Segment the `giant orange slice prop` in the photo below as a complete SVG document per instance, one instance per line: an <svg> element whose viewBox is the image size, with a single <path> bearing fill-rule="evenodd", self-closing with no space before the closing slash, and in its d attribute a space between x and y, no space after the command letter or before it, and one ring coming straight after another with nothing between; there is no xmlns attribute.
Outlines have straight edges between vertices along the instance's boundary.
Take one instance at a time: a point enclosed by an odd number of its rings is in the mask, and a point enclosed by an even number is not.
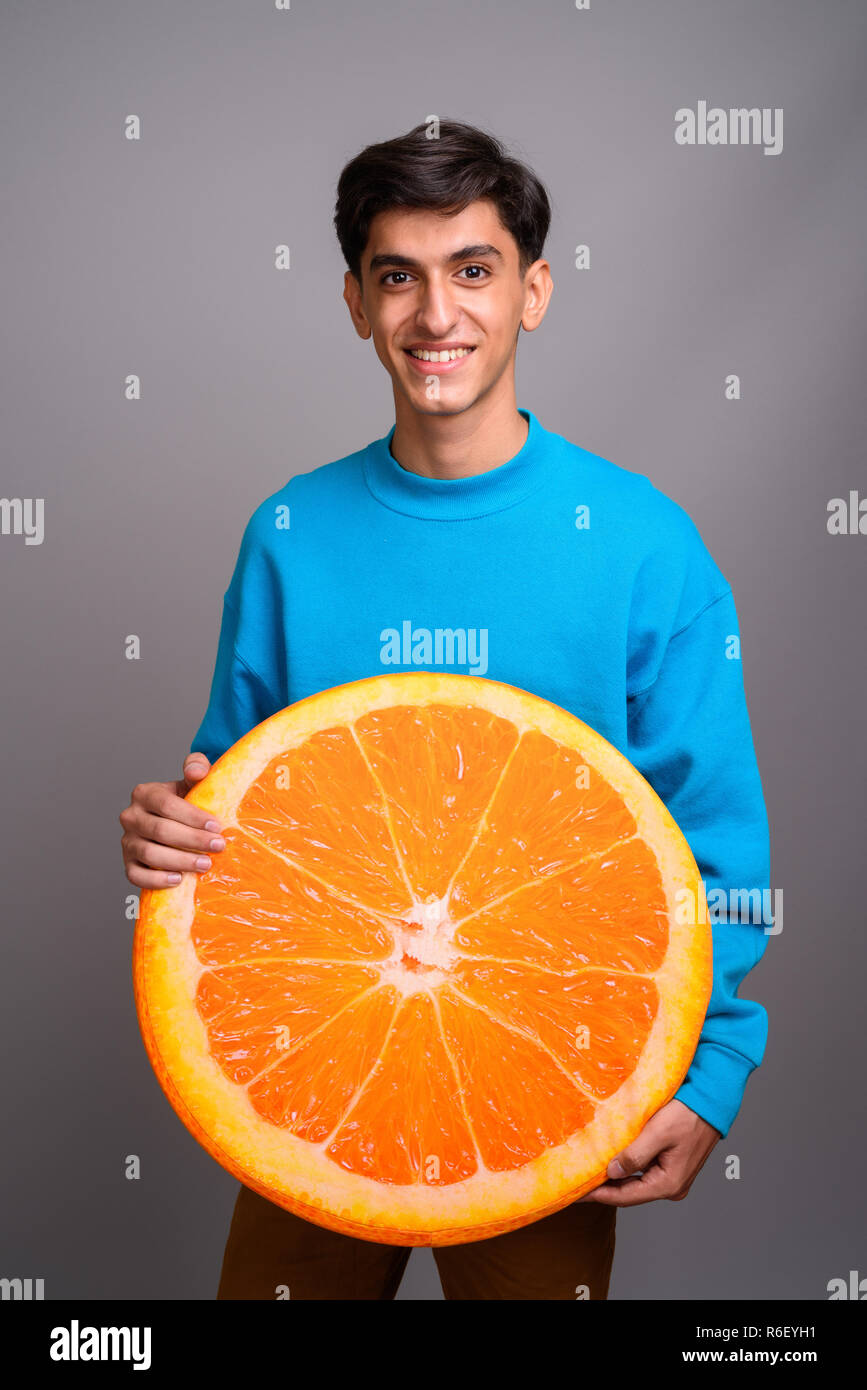
<svg viewBox="0 0 867 1390"><path fill-rule="evenodd" d="M248 1187L308 1220L364 1239L403 1245L440 1245L486 1238L529 1223L570 1203L605 1180L607 1164L680 1085L694 1055L712 983L711 930L700 874L678 826L647 782L613 746L565 710L514 687L469 676L410 673L358 681L303 700L258 725L225 754L186 799L217 814L228 845L204 875L187 874L177 888L143 892L134 948L135 993L144 1042L160 1083L183 1122L214 1158Z"/></svg>

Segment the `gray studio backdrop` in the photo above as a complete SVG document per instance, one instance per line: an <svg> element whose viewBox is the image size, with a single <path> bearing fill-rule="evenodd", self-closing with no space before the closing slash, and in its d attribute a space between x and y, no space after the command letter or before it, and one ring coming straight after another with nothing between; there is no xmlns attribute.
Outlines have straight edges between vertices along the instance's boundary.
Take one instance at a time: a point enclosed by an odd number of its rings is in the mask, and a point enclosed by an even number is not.
<svg viewBox="0 0 867 1390"><path fill-rule="evenodd" d="M549 428L651 480L688 510L733 588L741 619L745 681L772 831L772 888L784 891L784 927L742 989L769 1009L769 1047L730 1135L715 1149L687 1199L620 1211L611 1298L826 1298L829 1279L867 1272L863 1186L864 794L864 584L867 535L828 533L828 500L865 489L865 11L859 2L639 0L578 10L570 0L311 3L80 0L76 5L3 0L1 25L3 496L45 500L42 543L2 534L3 1033L2 1276L44 1278L46 1298L213 1299L237 1183L193 1141L163 1097L144 1054L134 1013L118 815L136 781L174 778L206 706L223 598L247 516L288 478L357 449L392 426L391 386L370 345L355 338L341 297L343 265L331 226L335 177L355 151L437 114L488 126L537 169L553 196L553 301L543 328L519 342L518 398ZM677 145L674 112L703 103L784 111L783 147ZM414 1251L399 1297L440 1298L431 1252ZM291 246L291 270L274 269L274 246ZM124 399L127 374L141 377L141 401ZM141 636L141 660L125 660L126 635ZM141 117L141 140L123 138L128 115ZM129 1154L141 1156L140 1180L124 1177ZM590 269L574 266L579 244L590 246ZM730 375L740 378L740 400L725 398ZM725 1177L730 1155L740 1158L740 1179Z"/></svg>

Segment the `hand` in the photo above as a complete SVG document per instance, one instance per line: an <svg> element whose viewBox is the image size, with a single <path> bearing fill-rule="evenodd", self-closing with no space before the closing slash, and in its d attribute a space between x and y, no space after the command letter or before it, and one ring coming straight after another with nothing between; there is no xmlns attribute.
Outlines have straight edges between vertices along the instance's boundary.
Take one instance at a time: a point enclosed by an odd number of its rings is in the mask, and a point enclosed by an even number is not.
<svg viewBox="0 0 867 1390"><path fill-rule="evenodd" d="M719 1131L678 1100L674 1098L653 1115L633 1142L608 1164L608 1180L578 1200L600 1202L616 1206L630 1206L664 1198L675 1201L683 1200L714 1146L722 1137Z"/></svg>
<svg viewBox="0 0 867 1390"><path fill-rule="evenodd" d="M132 884L145 888L173 887L182 882L182 872L205 872L211 865L210 853L225 849L225 841L220 834L221 826L209 811L195 806L183 799L186 793L207 774L211 765L204 753L192 752L185 759L182 779L175 782L157 782L138 784L132 791L130 805L120 813L119 820L124 829L122 848L126 876Z"/></svg>

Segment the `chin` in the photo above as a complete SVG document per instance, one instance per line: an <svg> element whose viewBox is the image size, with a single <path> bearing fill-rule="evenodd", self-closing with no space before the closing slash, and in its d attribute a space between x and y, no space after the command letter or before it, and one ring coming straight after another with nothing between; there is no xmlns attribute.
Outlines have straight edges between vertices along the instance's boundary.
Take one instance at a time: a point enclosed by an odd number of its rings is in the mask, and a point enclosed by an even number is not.
<svg viewBox="0 0 867 1390"><path fill-rule="evenodd" d="M421 400L411 399L411 404L417 413L435 416L441 416L461 413L474 404L475 398L465 399L457 395L450 399L442 397L436 400L423 396Z"/></svg>

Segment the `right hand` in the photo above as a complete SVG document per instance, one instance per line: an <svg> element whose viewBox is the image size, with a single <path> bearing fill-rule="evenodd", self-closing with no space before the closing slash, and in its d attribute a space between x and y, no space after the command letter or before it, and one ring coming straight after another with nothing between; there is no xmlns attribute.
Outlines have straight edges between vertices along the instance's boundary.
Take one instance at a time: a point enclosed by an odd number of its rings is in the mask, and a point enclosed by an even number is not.
<svg viewBox="0 0 867 1390"><path fill-rule="evenodd" d="M122 848L126 876L133 885L149 889L173 887L182 882L182 872L203 872L212 866L210 855L225 849L225 844L218 821L211 813L184 800L185 794L208 773L211 763L201 752L190 752L184 762L182 779L174 782L139 783L132 791L130 804L120 813L119 820L123 827Z"/></svg>

